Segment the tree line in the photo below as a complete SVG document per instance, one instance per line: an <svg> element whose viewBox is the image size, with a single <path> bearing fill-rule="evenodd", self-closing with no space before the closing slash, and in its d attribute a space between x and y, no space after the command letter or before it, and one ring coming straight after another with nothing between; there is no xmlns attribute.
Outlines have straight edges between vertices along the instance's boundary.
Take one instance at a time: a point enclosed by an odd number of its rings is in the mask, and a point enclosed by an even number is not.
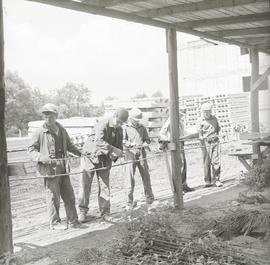
<svg viewBox="0 0 270 265"><path fill-rule="evenodd" d="M27 133L28 122L43 119L40 110L43 105L49 102L53 103L59 107L59 112L58 119L80 116L81 117L93 117L102 116L104 113L104 106L94 106L91 102L91 90L83 84L66 83L64 86L49 93L42 93L39 89L35 89L25 83L23 79L16 73L8 70L5 75L6 107L5 120L6 132L7 136L23 135Z"/></svg>
<svg viewBox="0 0 270 265"><path fill-rule="evenodd" d="M30 121L41 120L42 116L40 112L41 107L48 102L53 103L58 106L59 111L58 118L60 119L74 117L98 117L103 115L105 111L103 104L96 106L91 103L91 90L83 84L67 83L62 87L51 92L42 93L39 89L30 87L16 72L7 71L5 75L6 107L5 119L6 135L9 136L19 136L27 134L27 126ZM149 97L144 92L131 97L131 99L138 98L144 98ZM157 91L151 95L153 97L162 97L161 91ZM109 96L104 100L110 100L117 99L116 97Z"/></svg>

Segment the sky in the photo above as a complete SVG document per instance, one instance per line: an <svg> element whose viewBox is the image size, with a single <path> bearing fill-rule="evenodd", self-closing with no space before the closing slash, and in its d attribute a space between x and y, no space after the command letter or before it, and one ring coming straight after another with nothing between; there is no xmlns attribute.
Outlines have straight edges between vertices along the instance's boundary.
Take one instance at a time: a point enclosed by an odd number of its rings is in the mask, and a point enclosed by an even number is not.
<svg viewBox="0 0 270 265"><path fill-rule="evenodd" d="M4 0L5 60L6 70L16 71L29 85L42 91L49 91L62 87L66 82L82 83L88 86L92 93L92 101L97 104L109 96L114 96L124 100L139 93L145 93L150 96L159 89L166 97L169 93L168 68L165 33L164 29L157 28L105 17L93 15L21 0ZM178 34L178 39L184 42L196 38L186 34Z"/></svg>

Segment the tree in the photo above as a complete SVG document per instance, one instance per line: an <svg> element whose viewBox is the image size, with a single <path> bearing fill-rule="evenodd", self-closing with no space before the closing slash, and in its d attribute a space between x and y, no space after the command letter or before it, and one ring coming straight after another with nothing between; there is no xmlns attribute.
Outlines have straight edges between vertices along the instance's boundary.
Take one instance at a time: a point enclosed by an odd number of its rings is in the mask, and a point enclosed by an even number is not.
<svg viewBox="0 0 270 265"><path fill-rule="evenodd" d="M152 97L163 97L163 95L161 91L159 90L158 90L152 94Z"/></svg>
<svg viewBox="0 0 270 265"><path fill-rule="evenodd" d="M14 127L19 130L19 135L21 135L23 130L25 130L29 121L37 119L39 116L37 107L35 101L35 97L32 89L27 85L25 83L22 78L20 78L18 74L7 70L6 76L5 74L6 94L6 129L10 129L10 128Z"/></svg>
<svg viewBox="0 0 270 265"><path fill-rule="evenodd" d="M139 93L137 94L133 97L131 98L134 99L147 98L148 97L146 93Z"/></svg>
<svg viewBox="0 0 270 265"><path fill-rule="evenodd" d="M82 116L89 116L90 112L91 104L91 91L85 85L81 84L68 83L56 91L56 104L60 106L62 105L66 105L69 109L65 109L65 117Z"/></svg>

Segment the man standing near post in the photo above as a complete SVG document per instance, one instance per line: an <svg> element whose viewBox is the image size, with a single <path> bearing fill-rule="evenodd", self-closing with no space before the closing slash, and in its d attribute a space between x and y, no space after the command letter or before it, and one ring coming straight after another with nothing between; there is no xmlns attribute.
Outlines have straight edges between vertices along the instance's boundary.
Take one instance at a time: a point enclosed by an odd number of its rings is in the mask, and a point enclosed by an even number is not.
<svg viewBox="0 0 270 265"><path fill-rule="evenodd" d="M124 146L127 148L125 152L125 160L134 162L126 165L126 173L128 178L129 184L128 195L127 210L131 209L134 205L133 206L134 200L133 196L135 185L135 173L137 166L140 173L142 180L144 188L144 192L146 199L146 203L151 204L154 200L154 196L152 190L150 177L148 164L146 158L146 153L145 148L147 148L150 143L150 139L147 131L144 125L141 124L142 116L141 110L135 108L130 110L128 123L124 127ZM142 158L144 160L137 161Z"/></svg>
<svg viewBox="0 0 270 265"><path fill-rule="evenodd" d="M222 187L223 185L220 181L221 166L220 163L220 148L219 133L221 128L217 119L212 113L212 106L209 102L205 102L207 103L202 104L201 108L202 114L202 119L198 123L198 128L199 138L201 143L201 147L203 156L204 172L205 187L215 186L218 187Z"/></svg>
<svg viewBox="0 0 270 265"><path fill-rule="evenodd" d="M81 156L81 152L72 143L66 130L56 121L57 115L57 108L54 104L48 103L42 107L41 111L43 115L45 122L34 134L30 145L28 151L31 157L37 164L37 174L44 177L44 181L49 219L51 229L66 229L68 226L63 226L59 215L60 197L63 199L65 207L67 219L67 225L72 228L75 228L80 226L75 206L75 198L69 175L69 165L68 160L64 160L68 157L68 151L78 156Z"/></svg>
<svg viewBox="0 0 270 265"><path fill-rule="evenodd" d="M128 111L124 109L119 109L114 113L113 117L105 118L99 121L95 129L95 134L94 141L92 142L87 141L83 149L84 154L89 156L94 169L96 169L96 174L97 174L99 190L98 191L98 199L99 209L102 217L106 219L110 213L110 180L109 178L112 162L116 162L118 158L123 156L123 131L121 126L128 120ZM90 171L84 170L80 177L79 186L79 211L80 209L79 219L82 223L87 221L86 215L89 209L89 199L93 177L95 176L95 171Z"/></svg>
<svg viewBox="0 0 270 265"><path fill-rule="evenodd" d="M180 141L181 139L180 148L181 148L180 153L182 161L181 177L182 181L183 189L184 192L189 192L194 191L194 189L188 186L187 183L187 164L185 155L184 144L184 140L190 139L198 137L198 133L194 133L188 132L185 128L183 121L183 118L186 113L186 108L182 106L180 106L179 127ZM160 141L163 142L163 141L168 142L170 141L170 119L168 119L162 127L160 131Z"/></svg>

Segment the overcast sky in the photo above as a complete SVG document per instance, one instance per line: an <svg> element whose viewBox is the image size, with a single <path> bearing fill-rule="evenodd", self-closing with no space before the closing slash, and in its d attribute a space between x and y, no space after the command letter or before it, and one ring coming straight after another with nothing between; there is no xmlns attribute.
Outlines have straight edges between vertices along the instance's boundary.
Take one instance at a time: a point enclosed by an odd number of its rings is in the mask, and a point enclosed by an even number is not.
<svg viewBox="0 0 270 265"><path fill-rule="evenodd" d="M161 29L110 18L77 12L22 0L4 0L5 54L5 60L6 69L16 71L27 83L44 91L61 87L67 82L84 83L93 91L93 102L99 102L107 96L115 96L121 98L128 98L138 93L144 92L150 95L157 90L161 90L164 95L168 95L168 80L167 57L165 43L165 31ZM184 34L179 34L183 41L194 39L194 37Z"/></svg>

